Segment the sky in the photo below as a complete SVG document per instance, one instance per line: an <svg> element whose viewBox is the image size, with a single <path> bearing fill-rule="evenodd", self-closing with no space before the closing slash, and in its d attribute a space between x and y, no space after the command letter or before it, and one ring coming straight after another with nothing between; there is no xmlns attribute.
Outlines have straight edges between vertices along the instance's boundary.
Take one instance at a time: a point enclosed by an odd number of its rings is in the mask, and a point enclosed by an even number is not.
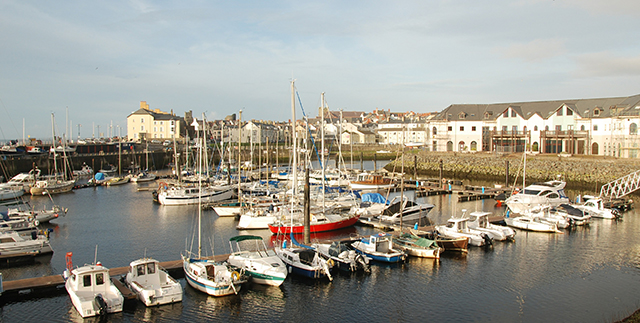
<svg viewBox="0 0 640 323"><path fill-rule="evenodd" d="M290 83L292 79L306 115L317 116L322 91L329 109L370 112L377 108L399 112L437 112L452 104L472 103L477 104L627 96L640 94L639 2L626 0L514 0L322 1L120 1L52 1L0 0L0 139L22 138L23 134L33 138L52 138L51 115L55 115L56 135L87 138L126 132L126 117L140 107L140 101L146 101L151 108L183 115L188 110L199 118L219 119L242 110L243 119L288 121L291 117ZM298 101L297 118L303 115Z"/></svg>

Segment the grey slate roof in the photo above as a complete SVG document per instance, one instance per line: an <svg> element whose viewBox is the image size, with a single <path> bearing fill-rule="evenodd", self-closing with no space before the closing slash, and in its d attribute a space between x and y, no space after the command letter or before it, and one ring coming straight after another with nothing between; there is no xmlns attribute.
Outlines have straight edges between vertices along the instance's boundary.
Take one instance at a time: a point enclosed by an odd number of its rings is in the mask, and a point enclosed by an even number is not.
<svg viewBox="0 0 640 323"><path fill-rule="evenodd" d="M640 94L635 96L605 98L560 100L525 102L504 103L486 104L453 104L446 108L435 116L433 120L465 120L469 121L492 120L496 119L510 107L526 120L538 113L542 118L546 119L550 117L561 107L565 105L572 109L575 113L582 117L596 117L625 116L640 115L640 109L635 109L640 103ZM601 109L601 113L597 116L593 116L593 109L597 107ZM461 112L467 113L464 119L458 118ZM484 116L486 112L492 113L490 117L485 120Z"/></svg>

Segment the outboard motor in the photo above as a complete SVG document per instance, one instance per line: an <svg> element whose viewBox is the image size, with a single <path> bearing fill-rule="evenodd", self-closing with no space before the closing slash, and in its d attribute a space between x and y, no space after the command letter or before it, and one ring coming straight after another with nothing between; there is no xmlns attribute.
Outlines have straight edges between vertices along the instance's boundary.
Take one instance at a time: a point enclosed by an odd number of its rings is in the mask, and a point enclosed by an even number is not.
<svg viewBox="0 0 640 323"><path fill-rule="evenodd" d="M622 220L622 216L623 217L621 212L617 209L612 209L612 212L614 216L615 221L616 220Z"/></svg>
<svg viewBox="0 0 640 323"><path fill-rule="evenodd" d="M483 239L485 243L485 246L492 246L493 244L493 240L488 234L484 233L482 233L481 236Z"/></svg>
<svg viewBox="0 0 640 323"><path fill-rule="evenodd" d="M368 273L371 271L369 261L368 263L368 259L359 254L358 254L355 259L358 264L362 267L364 271Z"/></svg>
<svg viewBox="0 0 640 323"><path fill-rule="evenodd" d="M98 314L101 315L101 316L106 314L108 306L106 302L101 294L99 294L95 296L94 300L94 304L98 309Z"/></svg>

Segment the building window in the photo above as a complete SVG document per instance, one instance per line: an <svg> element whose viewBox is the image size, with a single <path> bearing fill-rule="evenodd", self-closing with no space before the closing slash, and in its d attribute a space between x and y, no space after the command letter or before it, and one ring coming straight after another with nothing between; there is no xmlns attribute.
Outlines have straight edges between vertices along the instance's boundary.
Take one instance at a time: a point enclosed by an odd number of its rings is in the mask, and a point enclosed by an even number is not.
<svg viewBox="0 0 640 323"><path fill-rule="evenodd" d="M157 132L157 127L154 127L153 130L155 132Z"/></svg>
<svg viewBox="0 0 640 323"><path fill-rule="evenodd" d="M505 111L503 116L505 117L503 118L508 118L509 116L509 110L507 110Z"/></svg>
<svg viewBox="0 0 640 323"><path fill-rule="evenodd" d="M545 131L549 131L549 126L547 126L549 125L545 126Z"/></svg>
<svg viewBox="0 0 640 323"><path fill-rule="evenodd" d="M437 135L437 128L435 127L432 128L432 133L434 136Z"/></svg>
<svg viewBox="0 0 640 323"><path fill-rule="evenodd" d="M555 128L556 131L562 131L562 126L560 125L556 125Z"/></svg>
<svg viewBox="0 0 640 323"><path fill-rule="evenodd" d="M512 126L512 130L515 134L517 131L517 127L518 129L517 125L513 125L515 126Z"/></svg>
<svg viewBox="0 0 640 323"><path fill-rule="evenodd" d="M562 108L557 111L557 116L563 116L563 109Z"/></svg>
<svg viewBox="0 0 640 323"><path fill-rule="evenodd" d="M569 116L573 115L573 111L569 108L567 108L566 111L566 115Z"/></svg>
<svg viewBox="0 0 640 323"><path fill-rule="evenodd" d="M581 131L585 131L585 125L581 125Z"/></svg>
<svg viewBox="0 0 640 323"><path fill-rule="evenodd" d="M470 144L470 150L473 151L477 151L477 143L476 141L472 141Z"/></svg>
<svg viewBox="0 0 640 323"><path fill-rule="evenodd" d="M464 130L464 126L460 126L460 132L463 132Z"/></svg>
<svg viewBox="0 0 640 323"><path fill-rule="evenodd" d="M534 126L534 131L538 131L538 126L536 126L538 125Z"/></svg>
<svg viewBox="0 0 640 323"><path fill-rule="evenodd" d="M593 126L593 131L598 131L598 126L596 125Z"/></svg>
<svg viewBox="0 0 640 323"><path fill-rule="evenodd" d="M141 118L141 123L144 123L144 118Z"/></svg>
<svg viewBox="0 0 640 323"><path fill-rule="evenodd" d="M154 121L154 125L157 125L157 121Z"/></svg>
<svg viewBox="0 0 640 323"><path fill-rule="evenodd" d="M502 130L503 132L507 132L508 130L508 126L502 126Z"/></svg>
<svg viewBox="0 0 640 323"><path fill-rule="evenodd" d="M144 131L144 126L141 126L141 131Z"/></svg>
<svg viewBox="0 0 640 323"><path fill-rule="evenodd" d="M164 132L163 127L160 127L160 132Z"/></svg>
<svg viewBox="0 0 640 323"><path fill-rule="evenodd" d="M632 135L636 135L637 133L638 128L636 123L631 123L629 129L629 134Z"/></svg>
<svg viewBox="0 0 640 323"><path fill-rule="evenodd" d="M472 126L471 131L476 131L476 126Z"/></svg>
<svg viewBox="0 0 640 323"><path fill-rule="evenodd" d="M515 110L512 109L511 112L511 117L516 117L516 113Z"/></svg>
<svg viewBox="0 0 640 323"><path fill-rule="evenodd" d="M452 126L448 126L447 130L450 131L452 131Z"/></svg>

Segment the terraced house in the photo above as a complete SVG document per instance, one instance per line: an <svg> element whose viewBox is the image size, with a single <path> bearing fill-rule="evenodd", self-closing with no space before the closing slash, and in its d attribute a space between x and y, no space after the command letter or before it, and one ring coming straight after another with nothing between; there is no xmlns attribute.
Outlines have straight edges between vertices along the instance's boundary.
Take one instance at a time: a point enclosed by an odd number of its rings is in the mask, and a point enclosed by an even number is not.
<svg viewBox="0 0 640 323"><path fill-rule="evenodd" d="M427 146L433 151L476 151L521 152L525 148L535 152L603 155L627 158L637 158L640 154L640 136L637 131L640 120L640 95L625 97L544 101L489 104L457 104L451 105L426 122L430 137Z"/></svg>

